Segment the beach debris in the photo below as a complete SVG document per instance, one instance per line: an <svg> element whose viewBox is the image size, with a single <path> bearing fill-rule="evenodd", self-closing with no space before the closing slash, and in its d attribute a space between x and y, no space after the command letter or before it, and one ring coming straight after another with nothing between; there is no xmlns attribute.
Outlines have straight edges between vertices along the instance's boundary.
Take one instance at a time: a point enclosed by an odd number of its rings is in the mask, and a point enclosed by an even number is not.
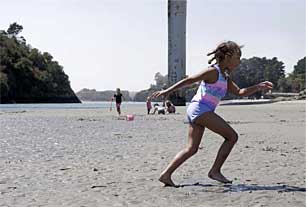
<svg viewBox="0 0 306 207"><path fill-rule="evenodd" d="M134 119L134 115L130 114L126 115L126 120L129 121L133 121Z"/></svg>
<svg viewBox="0 0 306 207"><path fill-rule="evenodd" d="M102 185L94 185L90 188L94 189L95 188L103 188L108 186Z"/></svg>
<svg viewBox="0 0 306 207"><path fill-rule="evenodd" d="M68 167L66 168L62 168L59 170L63 171L71 169L72 168Z"/></svg>
<svg viewBox="0 0 306 207"><path fill-rule="evenodd" d="M287 122L287 120L280 120L280 122Z"/></svg>
<svg viewBox="0 0 306 207"><path fill-rule="evenodd" d="M14 114L20 113L24 113L28 111L25 110L21 110L23 111L14 111L4 112L7 113L16 113Z"/></svg>
<svg viewBox="0 0 306 207"><path fill-rule="evenodd" d="M264 151L271 151L272 152L277 151L277 148L272 148L274 147L266 146L268 147L261 149Z"/></svg>
<svg viewBox="0 0 306 207"><path fill-rule="evenodd" d="M119 116L118 115L117 120L126 120L126 117L124 116Z"/></svg>
<svg viewBox="0 0 306 207"><path fill-rule="evenodd" d="M225 121L229 124L247 124L252 123L254 122L246 121Z"/></svg>
<svg viewBox="0 0 306 207"><path fill-rule="evenodd" d="M93 168L93 171L98 171L98 169L97 168Z"/></svg>
<svg viewBox="0 0 306 207"><path fill-rule="evenodd" d="M91 119L87 118L89 119L84 118L80 118L76 120L79 121L99 121L96 119Z"/></svg>

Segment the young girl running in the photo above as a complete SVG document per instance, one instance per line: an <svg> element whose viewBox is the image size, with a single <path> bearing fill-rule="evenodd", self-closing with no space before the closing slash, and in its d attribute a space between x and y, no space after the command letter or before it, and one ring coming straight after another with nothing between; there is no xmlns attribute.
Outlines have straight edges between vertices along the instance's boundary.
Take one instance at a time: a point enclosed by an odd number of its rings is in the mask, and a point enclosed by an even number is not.
<svg viewBox="0 0 306 207"><path fill-rule="evenodd" d="M208 61L209 65L214 59L217 63L209 67L198 74L186 78L181 80L165 90L157 91L152 94L152 97L167 96L172 92L182 87L187 86L195 82L201 81L197 92L187 109L187 116L189 123L188 143L185 149L181 150L175 157L161 174L159 180L167 186L176 186L171 178L172 173L185 161L196 153L202 138L205 127L220 135L225 139L219 150L215 161L208 174L208 177L223 183L232 183L221 172L221 168L238 139L238 135L232 127L224 120L214 112L216 107L221 99L225 96L227 91L238 96L248 96L260 90L272 89L273 84L267 80L256 85L240 89L228 75L235 70L240 63L241 51L241 46L232 41L222 42L213 52L207 54L209 55L215 55Z"/></svg>

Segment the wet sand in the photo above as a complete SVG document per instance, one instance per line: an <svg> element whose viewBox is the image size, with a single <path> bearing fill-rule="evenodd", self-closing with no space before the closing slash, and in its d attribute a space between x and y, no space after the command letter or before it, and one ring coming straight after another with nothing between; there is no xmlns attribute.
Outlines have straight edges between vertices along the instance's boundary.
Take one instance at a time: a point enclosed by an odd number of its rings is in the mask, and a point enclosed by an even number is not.
<svg viewBox="0 0 306 207"><path fill-rule="evenodd" d="M294 101L269 104L249 105L219 106L216 112L226 120L239 133L239 139L223 168L224 175L233 180L233 184L223 185L206 177L223 138L206 129L198 153L181 166L173 175L174 182L182 186L178 188L165 187L157 180L159 175L176 153L186 145L188 125L184 123L185 117L185 107L178 107L179 114L171 115L146 115L145 105L141 108L133 107L123 110L124 114L135 114L135 121L126 121L123 117L118 119L115 112L107 109L96 109L16 110L0 111L1 136L0 141L0 206L20 207L31 206L84 206L88 207L97 206L193 206L211 206L215 207L234 206L270 206L274 207L287 206L301 207L306 205L305 196L306 178L305 101Z"/></svg>

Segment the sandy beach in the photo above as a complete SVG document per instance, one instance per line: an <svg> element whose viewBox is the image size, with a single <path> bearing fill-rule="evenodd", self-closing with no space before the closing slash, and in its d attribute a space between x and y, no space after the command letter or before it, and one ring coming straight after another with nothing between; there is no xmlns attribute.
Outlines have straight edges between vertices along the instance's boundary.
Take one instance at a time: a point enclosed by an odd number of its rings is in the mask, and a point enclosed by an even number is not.
<svg viewBox="0 0 306 207"><path fill-rule="evenodd" d="M157 180L159 175L176 153L186 145L188 124L185 123L185 107L178 107L178 115L146 115L146 106L123 109L124 114L135 114L134 121L126 121L123 117L118 119L115 110L111 112L107 109L33 109L0 111L1 136L0 141L0 207L8 207L65 206L69 207L122 206L139 206L174 207L178 206L225 207L237 206L306 207L306 172L305 107L306 101L293 101L268 104L219 106L216 112L226 120L239 133L239 139L223 168L224 175L233 180L233 184L224 185L210 179L206 176L224 139L211 131L206 130L198 153L179 168L173 175L174 182L182 186L178 188L165 187Z"/></svg>

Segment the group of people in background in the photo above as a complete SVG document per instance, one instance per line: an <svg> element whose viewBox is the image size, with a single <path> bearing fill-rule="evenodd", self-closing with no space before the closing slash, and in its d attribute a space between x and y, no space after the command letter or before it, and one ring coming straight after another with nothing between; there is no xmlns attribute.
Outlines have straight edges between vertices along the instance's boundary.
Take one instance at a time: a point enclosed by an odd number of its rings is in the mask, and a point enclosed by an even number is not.
<svg viewBox="0 0 306 207"><path fill-rule="evenodd" d="M151 96L148 96L146 101L147 113L147 114L151 114L151 110L153 109L152 115L153 113L154 115L157 111L157 114L168 114L175 113L176 111L176 109L173 103L169 100L164 101L161 106L157 103L154 104L152 108ZM124 97L121 92L120 88L118 88L116 89L116 93L111 99L111 103L110 110L112 110L112 103L115 99L116 106L116 109L119 116L121 115L121 104Z"/></svg>
<svg viewBox="0 0 306 207"><path fill-rule="evenodd" d="M175 113L176 111L176 109L173 103L169 100L164 101L161 106L157 103L154 104L152 108L151 98L152 97L148 96L146 102L147 110L147 114L150 114L151 109L153 108L153 110L152 114L155 114L157 111L157 114L166 114Z"/></svg>

